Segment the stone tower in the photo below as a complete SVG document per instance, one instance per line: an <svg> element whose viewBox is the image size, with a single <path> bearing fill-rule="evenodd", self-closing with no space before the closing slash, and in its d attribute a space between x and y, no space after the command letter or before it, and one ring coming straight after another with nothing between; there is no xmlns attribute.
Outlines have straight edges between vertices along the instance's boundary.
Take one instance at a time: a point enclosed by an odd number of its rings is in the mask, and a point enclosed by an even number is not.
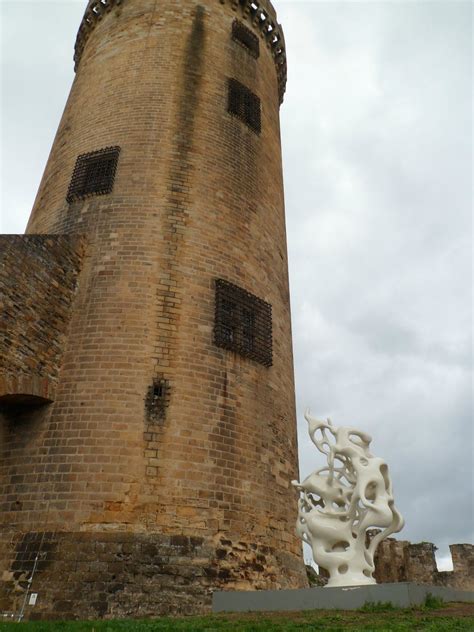
<svg viewBox="0 0 474 632"><path fill-rule="evenodd" d="M0 611L19 612L28 589L38 594L36 606L26 606L26 617L139 616L207 611L213 589L287 588L307 585L298 541L294 535L295 497L288 482L297 477L296 428L279 117L286 81L285 41L270 0L94 0L89 3L78 34L75 51L76 75L24 236L1 238L0 289L4 298L0 339Z"/></svg>

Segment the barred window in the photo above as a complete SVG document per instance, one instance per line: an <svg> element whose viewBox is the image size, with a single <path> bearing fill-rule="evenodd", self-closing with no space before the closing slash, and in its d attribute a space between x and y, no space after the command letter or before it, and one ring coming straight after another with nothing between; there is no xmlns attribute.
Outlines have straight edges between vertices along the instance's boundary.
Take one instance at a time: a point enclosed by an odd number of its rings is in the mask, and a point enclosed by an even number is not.
<svg viewBox="0 0 474 632"><path fill-rule="evenodd" d="M113 188L119 155L120 151L120 147L109 147L96 151L80 155L77 159L66 198L68 203L94 195L103 195L111 193Z"/></svg>
<svg viewBox="0 0 474 632"><path fill-rule="evenodd" d="M253 57L258 58L260 54L259 41L258 37L248 28L243 23L236 19L232 23L232 38L247 50Z"/></svg>
<svg viewBox="0 0 474 632"><path fill-rule="evenodd" d="M246 125L256 133L260 135L261 129L261 102L259 97L253 93L244 85L234 79L229 79L228 88L228 112L242 120Z"/></svg>
<svg viewBox="0 0 474 632"><path fill-rule="evenodd" d="M239 287L219 278L216 282L216 293L214 341L217 346L240 354L268 367L272 365L272 308L270 304Z"/></svg>

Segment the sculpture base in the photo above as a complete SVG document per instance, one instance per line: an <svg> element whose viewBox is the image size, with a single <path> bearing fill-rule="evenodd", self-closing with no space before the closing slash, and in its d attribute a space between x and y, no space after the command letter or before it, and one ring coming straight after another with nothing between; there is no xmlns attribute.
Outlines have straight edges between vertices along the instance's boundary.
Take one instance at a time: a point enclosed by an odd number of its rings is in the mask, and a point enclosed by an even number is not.
<svg viewBox="0 0 474 632"><path fill-rule="evenodd" d="M321 609L357 610L367 603L389 602L396 607L409 607L424 604L428 593L447 602L474 602L474 592L460 590L442 587L404 582L358 586L329 588L325 587L318 587L298 590L222 592L213 592L213 612L299 611Z"/></svg>
<svg viewBox="0 0 474 632"><path fill-rule="evenodd" d="M376 579L372 578L368 578L362 575L361 577L352 577L349 583L348 579L336 578L338 579L329 579L328 584L323 588L336 588L334 587L345 588L356 587L360 586L377 585Z"/></svg>

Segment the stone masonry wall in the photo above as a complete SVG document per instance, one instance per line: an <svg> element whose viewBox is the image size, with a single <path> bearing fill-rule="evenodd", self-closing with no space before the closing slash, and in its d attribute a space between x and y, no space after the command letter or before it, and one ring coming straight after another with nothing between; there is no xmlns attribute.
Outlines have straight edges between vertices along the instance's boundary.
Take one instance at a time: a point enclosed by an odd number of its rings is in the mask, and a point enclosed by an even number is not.
<svg viewBox="0 0 474 632"><path fill-rule="evenodd" d="M388 537L378 545L375 557L375 563L376 569L374 575L379 583L406 581L411 581L421 583L433 583L437 572L435 553L436 547L431 543L425 542L413 544L406 541L398 541Z"/></svg>
<svg viewBox="0 0 474 632"><path fill-rule="evenodd" d="M443 585L464 590L474 590L474 546L470 544L456 544L450 545L453 563L453 571L438 572L435 555L436 547L433 543L425 542L413 544L407 541L400 541L389 538L379 545L375 558L376 569L374 575L379 583L406 581L426 584Z"/></svg>
<svg viewBox="0 0 474 632"><path fill-rule="evenodd" d="M465 543L463 544L456 544L450 545L450 549L453 563L453 572L452 576L448 578L448 585L461 589L474 591L474 546L471 544Z"/></svg>
<svg viewBox="0 0 474 632"><path fill-rule="evenodd" d="M2 235L0 241L0 401L4 405L11 401L18 402L19 398L38 397L48 400L54 399L66 334L71 315L71 308L77 288L77 280L83 254L83 240L80 236L14 235Z"/></svg>
<svg viewBox="0 0 474 632"><path fill-rule="evenodd" d="M438 571L435 555L436 546L430 542L412 543L405 541L400 541L393 538L387 538L380 543L375 554L375 568L374 577L378 583L412 582L423 584L446 586L468 591L474 590L474 544L456 544L450 545L453 564L453 571ZM328 574L322 567L317 574L311 567L307 567L308 576L312 585L326 585ZM368 538L372 537L376 531L368 531Z"/></svg>
<svg viewBox="0 0 474 632"><path fill-rule="evenodd" d="M38 594L37 605L27 607L24 615L26 619L60 619L64 620L131 617L140 618L162 615L191 614L210 612L213 590L224 588L230 581L259 588L270 586L274 588L287 587L299 573L299 569L272 547L239 541L233 542L223 535L211 539L200 536L193 536L116 532L118 533L40 532L11 533L9 537L0 537L0 555L11 560L8 569L3 571L0 593L0 613L19 613L31 578L30 591ZM287 565L286 578L279 577L280 567Z"/></svg>

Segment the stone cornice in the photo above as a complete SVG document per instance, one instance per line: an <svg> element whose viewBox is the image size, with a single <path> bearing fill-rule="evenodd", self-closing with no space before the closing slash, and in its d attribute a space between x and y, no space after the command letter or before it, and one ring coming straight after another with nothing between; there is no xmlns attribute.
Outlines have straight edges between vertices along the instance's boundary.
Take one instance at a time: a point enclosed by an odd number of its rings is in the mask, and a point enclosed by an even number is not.
<svg viewBox="0 0 474 632"><path fill-rule="evenodd" d="M238 12L260 32L260 36L264 39L274 59L278 81L280 103L282 103L286 87L287 75L287 67L284 35L281 27L277 22L275 10L269 0L216 0L223 4L228 4L234 11ZM79 65L86 43L91 32L102 18L115 7L122 4L125 0L90 0L78 31L75 47L74 61L76 71Z"/></svg>

